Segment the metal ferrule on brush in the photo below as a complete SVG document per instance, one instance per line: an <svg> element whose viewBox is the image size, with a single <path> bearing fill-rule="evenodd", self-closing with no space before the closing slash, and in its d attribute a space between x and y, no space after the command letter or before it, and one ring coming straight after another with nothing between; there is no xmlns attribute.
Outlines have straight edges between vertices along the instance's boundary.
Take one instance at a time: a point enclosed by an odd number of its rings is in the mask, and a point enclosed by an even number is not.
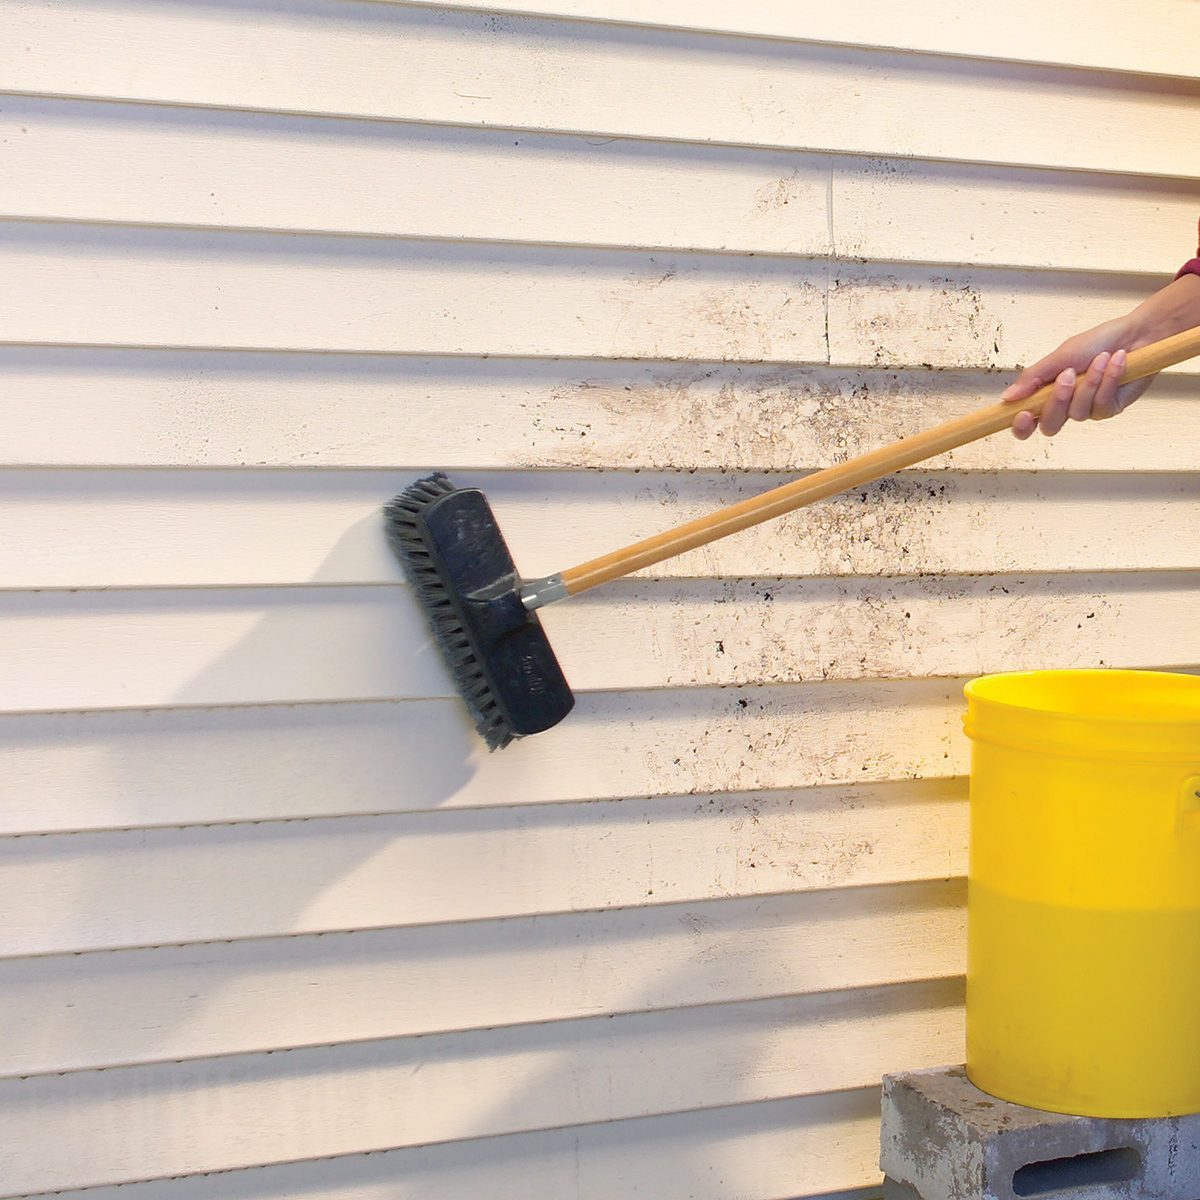
<svg viewBox="0 0 1200 1200"><path fill-rule="evenodd" d="M569 596L561 573L556 573L551 575L523 583L520 590L520 597L526 611L531 611L565 599Z"/></svg>

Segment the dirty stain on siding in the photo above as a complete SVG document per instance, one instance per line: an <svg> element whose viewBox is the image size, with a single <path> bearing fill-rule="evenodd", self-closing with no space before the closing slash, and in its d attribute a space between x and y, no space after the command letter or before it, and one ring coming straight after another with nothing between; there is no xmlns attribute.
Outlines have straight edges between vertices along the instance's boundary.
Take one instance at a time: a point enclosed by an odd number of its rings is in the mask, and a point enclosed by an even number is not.
<svg viewBox="0 0 1200 1200"><path fill-rule="evenodd" d="M628 375L596 374L554 386L545 401L529 400L523 405L531 433L521 451L521 466L604 469L637 461L644 469L740 471L803 470L836 464L991 401L994 387L976 375L961 373L931 375L913 370L839 370L821 367L771 368L713 365L682 367L655 366L630 371Z"/></svg>
<svg viewBox="0 0 1200 1200"><path fill-rule="evenodd" d="M922 364L930 369L962 369L991 370L1006 365L1003 324L998 314L990 309L978 287L953 277L933 277L927 285L887 274L839 274L834 278L829 295L832 355L838 362L864 362L875 366L912 365L914 357L914 330L920 330L920 353L929 356Z"/></svg>

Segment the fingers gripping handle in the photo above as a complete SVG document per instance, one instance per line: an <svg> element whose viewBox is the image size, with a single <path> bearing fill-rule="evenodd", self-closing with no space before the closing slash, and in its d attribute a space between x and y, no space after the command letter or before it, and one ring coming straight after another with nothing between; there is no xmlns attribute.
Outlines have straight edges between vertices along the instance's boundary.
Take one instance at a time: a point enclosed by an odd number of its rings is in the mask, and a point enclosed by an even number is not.
<svg viewBox="0 0 1200 1200"><path fill-rule="evenodd" d="M772 490L562 572L562 579L567 595L574 595L810 504L884 477L896 471L1010 427L1020 411L1039 412L1052 394L1053 385L1048 385L1020 403L997 403L843 463L808 475ZM1129 353L1122 383L1144 377L1200 354L1200 326Z"/></svg>

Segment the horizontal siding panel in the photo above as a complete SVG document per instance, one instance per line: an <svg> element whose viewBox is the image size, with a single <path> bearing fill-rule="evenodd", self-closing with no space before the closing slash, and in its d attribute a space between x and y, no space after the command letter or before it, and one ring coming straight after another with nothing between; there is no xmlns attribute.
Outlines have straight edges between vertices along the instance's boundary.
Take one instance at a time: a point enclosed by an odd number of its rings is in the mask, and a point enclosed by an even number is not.
<svg viewBox="0 0 1200 1200"><path fill-rule="evenodd" d="M952 881L733 898L595 912L127 950L0 961L7 1036L0 1048L0 1075L25 1075L564 1019L768 998L960 975L964 969L964 883Z"/></svg>
<svg viewBox="0 0 1200 1200"><path fill-rule="evenodd" d="M477 1140L263 1167L233 1172L55 1193L62 1200L309 1200L445 1200L450 1196L485 1196L490 1200L526 1200L539 1193L582 1200L602 1200L639 1191L661 1200L728 1200L733 1180L744 1195L771 1200L794 1200L860 1184L878 1190L879 1088L869 1088L816 1097L802 1097Z"/></svg>
<svg viewBox="0 0 1200 1200"><path fill-rule="evenodd" d="M756 790L957 777L966 767L966 746L960 730L961 686L956 680L590 694L582 696L570 718L556 730L488 756L455 700L383 703L43 714L0 717L0 757L8 785L0 795L0 829L8 833L379 813L642 796Z"/></svg>
<svg viewBox="0 0 1200 1200"><path fill-rule="evenodd" d="M1038 269L1069 269L1120 273L1137 270L1172 276L1192 249L1200 192L1197 182L1144 177L917 162L897 159L834 159L831 221L836 254L852 259L1015 266ZM1146 280L1147 294L1167 280ZM1130 228L1137 228L1136 247L1130 246Z"/></svg>
<svg viewBox="0 0 1200 1200"><path fill-rule="evenodd" d="M958 787L946 783L865 787L849 796L841 792L661 799L259 824L0 839L0 957L463 921L953 877L965 872L966 815Z"/></svg>
<svg viewBox="0 0 1200 1200"><path fill-rule="evenodd" d="M1200 16L1187 0L1152 0L1136 5L1111 5L1116 20L1098 20L1097 6L1090 0L1060 0L1051 9L1035 0L1010 0L1001 19L994 6L979 0L931 0L908 9L885 0L868 0L842 5L796 5L786 0L743 0L735 8L719 0L451 0L453 8L536 15L858 46L911 50L981 58L1102 68L1108 71L1158 73L1191 78L1196 64L1188 48L1200 43ZM402 3L442 8L433 0L397 0Z"/></svg>
<svg viewBox="0 0 1200 1200"><path fill-rule="evenodd" d="M824 360L823 269L785 260L743 260L726 256L656 259L651 254L403 242L12 223L0 228L0 341L473 354Z"/></svg>
<svg viewBox="0 0 1200 1200"><path fill-rule="evenodd" d="M21 1079L0 1082L0 1115L12 1136L0 1148L2 1194L75 1187L368 1151L767 1100L873 1085L885 1071L930 1066L956 1055L963 1036L959 981L939 981L872 990L462 1033Z"/></svg>
<svg viewBox="0 0 1200 1200"><path fill-rule="evenodd" d="M1190 249L1198 197L1195 183L1170 180L820 156L720 147L323 119L15 97L0 100L0 136L6 169L0 204L6 217L549 243L820 256L834 252L858 259L1172 274ZM1140 230L1132 246L1127 230Z"/></svg>
<svg viewBox="0 0 1200 1200"><path fill-rule="evenodd" d="M1150 290L1145 281L1122 276L973 269L933 271L926 268L836 264L827 298L829 362L881 366L922 366L943 369L970 367L1003 370L1044 356L1059 339L1050 331L1076 332L1136 306ZM1198 369L1194 361L1176 370L1193 373Z"/></svg>
<svg viewBox="0 0 1200 1200"><path fill-rule="evenodd" d="M0 30L3 43L26 48L6 64L0 83L7 90L43 94L522 128L933 158L971 160L1195 177L1184 150L1196 144L1200 129L1195 83L956 59L473 12L325 0L306 0L283 7L260 0L233 8L117 0L21 0L6 5Z"/></svg>
<svg viewBox="0 0 1200 1200"><path fill-rule="evenodd" d="M26 223L0 224L0 341L142 346L344 351L420 354L672 358L1001 369L1046 352L1047 330L1095 323L1145 298L1145 285L1133 277L1095 275L1084 289L1078 275L984 270L938 272L919 267L882 269L841 264L830 281L825 264L791 259L545 248ZM1195 361L1173 370L1197 373Z"/></svg>
<svg viewBox="0 0 1200 1200"><path fill-rule="evenodd" d="M1026 272L839 265L831 281L825 263L793 259L548 248L13 222L0 227L0 341L105 345L343 351L420 354L667 358L1001 369L1046 352L1047 330L1092 324L1143 300L1147 287L1135 277L1094 275L1084 288L1077 273L1031 276Z"/></svg>
<svg viewBox="0 0 1200 1200"><path fill-rule="evenodd" d="M991 670L1089 666L1186 665L1200 660L1199 570L1189 573L1017 577L711 581L676 584L617 585L545 613L545 625L572 687L578 692L862 679L973 675ZM13 711L410 699L457 696L420 608L406 588L323 588L0 594L0 710ZM1038 624L1037 644L1030 644L1030 623Z"/></svg>
<svg viewBox="0 0 1200 1200"><path fill-rule="evenodd" d="M0 196L7 217L320 231L429 238L745 251L821 255L832 249L828 225L830 161L822 157L716 147L425 126L12 98L0 100L0 128L7 171Z"/></svg>
<svg viewBox="0 0 1200 1200"><path fill-rule="evenodd" d="M399 584L404 576L383 535L382 505L413 480L415 473L275 474L12 473L0 482L10 536L0 548L0 589L43 588ZM833 576L1190 570L1200 567L1200 478L1195 474L1095 475L912 473L794 512L647 570L656 580ZM761 476L566 473L526 475L455 472L454 482L485 489L520 570L529 578L559 570L763 492L787 479ZM358 648L409 638L395 653L412 654L414 606L404 596L311 591L251 596L238 594L78 597L0 595L0 608L14 631L19 623L56 638L55 617L104 625L106 613L174 624L189 618L200 635L208 612L239 637L257 627L256 612L337 611L338 602L378 614L371 627L346 632L345 667L352 668ZM199 641L179 647L178 669L210 664ZM838 583L828 583L806 594L836 604ZM546 614L552 624L580 607L576 600ZM627 593L606 588L592 599L606 605ZM87 538L80 537L79 511L87 511ZM147 663L147 670L172 670L170 663ZM270 642L270 625L259 630L261 642Z"/></svg>
<svg viewBox="0 0 1200 1200"><path fill-rule="evenodd" d="M1003 576L870 580L737 581L671 586L630 585L607 599L602 594L574 610L569 604L545 614L545 622L574 686L666 687L799 682L806 679L854 679L973 675L991 671L1076 666L1186 665L1200 661L1200 634L1195 617L1200 591L1200 574L1127 574L1119 576L1047 576L1025 579ZM1037 646L1030 646L1030 624L1038 625Z"/></svg>
<svg viewBox="0 0 1200 1200"><path fill-rule="evenodd" d="M796 470L828 465L992 402L1008 379L994 374L897 369L777 368L741 365L553 361L128 350L0 346L0 462L10 465L367 468L509 469ZM1136 471L1192 471L1200 456L1200 426L1188 418L1195 390L1193 379L1167 376L1120 422L1073 426L1068 437L1019 443L999 435L935 458L922 468ZM71 477L90 504L101 503L98 475ZM14 501L39 483L0 477ZM209 484L168 476L169 485L192 496ZM154 477L142 475L137 487L162 502ZM58 476L41 492L54 495L66 485ZM110 475L118 491L127 480Z"/></svg>

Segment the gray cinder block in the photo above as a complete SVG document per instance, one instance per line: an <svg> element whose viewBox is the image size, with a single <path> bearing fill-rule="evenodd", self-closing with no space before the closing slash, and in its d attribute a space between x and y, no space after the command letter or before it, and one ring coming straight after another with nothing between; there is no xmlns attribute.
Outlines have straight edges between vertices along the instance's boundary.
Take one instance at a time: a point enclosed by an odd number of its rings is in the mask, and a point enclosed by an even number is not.
<svg viewBox="0 0 1200 1200"><path fill-rule="evenodd" d="M884 1079L881 1167L887 1178L884 1195L890 1200L1100 1200L1200 1200L1200 1115L1157 1119L1123 1120L1066 1116L1023 1107L987 1095L970 1083L962 1066L890 1075Z"/></svg>

